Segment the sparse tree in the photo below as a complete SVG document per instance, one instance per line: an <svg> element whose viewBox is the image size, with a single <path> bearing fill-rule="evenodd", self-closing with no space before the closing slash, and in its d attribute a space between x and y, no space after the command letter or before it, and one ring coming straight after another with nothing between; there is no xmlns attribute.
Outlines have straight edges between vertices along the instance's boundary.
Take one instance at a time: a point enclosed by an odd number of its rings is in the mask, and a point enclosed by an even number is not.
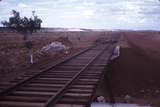
<svg viewBox="0 0 160 107"><path fill-rule="evenodd" d="M31 36L33 32L35 32L41 28L41 26L42 20L35 15L35 11L32 11L32 16L31 18L23 17L24 18L20 17L20 13L18 11L12 10L13 17L11 17L9 18L9 22L7 21L3 21L1 22L4 27L7 27L15 30L23 35L24 35L24 37L25 45L28 51L30 58L30 63L33 63L33 58L32 45L31 38L28 37Z"/></svg>

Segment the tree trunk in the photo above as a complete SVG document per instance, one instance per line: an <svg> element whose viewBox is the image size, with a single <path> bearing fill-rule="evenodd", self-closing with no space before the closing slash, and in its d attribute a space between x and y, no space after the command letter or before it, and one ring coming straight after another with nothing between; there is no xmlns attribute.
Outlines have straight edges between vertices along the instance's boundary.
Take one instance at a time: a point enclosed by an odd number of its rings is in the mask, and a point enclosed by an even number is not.
<svg viewBox="0 0 160 107"><path fill-rule="evenodd" d="M30 62L29 60L30 64L33 64L34 63L33 59L33 55L32 42L30 37L32 34L33 33L30 34L29 32L25 32L24 34L25 46L26 47L28 51L29 58Z"/></svg>
<svg viewBox="0 0 160 107"><path fill-rule="evenodd" d="M23 36L24 34L23 39L24 40L26 41L28 38L28 32L23 32Z"/></svg>

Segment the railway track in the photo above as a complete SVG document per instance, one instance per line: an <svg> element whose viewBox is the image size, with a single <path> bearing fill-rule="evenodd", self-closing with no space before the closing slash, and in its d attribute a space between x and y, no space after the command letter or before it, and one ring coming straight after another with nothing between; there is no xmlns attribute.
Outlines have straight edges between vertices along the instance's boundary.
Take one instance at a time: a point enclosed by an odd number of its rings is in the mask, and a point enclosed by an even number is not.
<svg viewBox="0 0 160 107"><path fill-rule="evenodd" d="M111 55L113 47L113 45L105 44L101 44L94 47L85 50L75 55L74 56L54 65L54 66L51 67L37 73L38 72L32 72L26 73L22 78L24 79L17 79L13 81L12 81L14 85L1 92L0 93L0 107L83 107L90 106L90 104L93 100L94 96L94 93L99 82L103 74L104 69Z"/></svg>

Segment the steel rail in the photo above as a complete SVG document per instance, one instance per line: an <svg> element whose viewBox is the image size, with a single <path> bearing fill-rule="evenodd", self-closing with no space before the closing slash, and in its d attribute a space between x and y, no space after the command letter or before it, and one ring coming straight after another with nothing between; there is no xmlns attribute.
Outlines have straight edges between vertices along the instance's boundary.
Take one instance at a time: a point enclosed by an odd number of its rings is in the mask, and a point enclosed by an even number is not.
<svg viewBox="0 0 160 107"><path fill-rule="evenodd" d="M49 99L43 107L48 107L52 106L53 107L61 98L65 92L66 89L69 88L72 83L77 79L78 79L79 75L89 67L101 54L105 51L108 46L109 45L105 46L105 48L91 59L87 64L87 65L84 66L73 78L64 85L64 87L63 87L54 95Z"/></svg>
<svg viewBox="0 0 160 107"><path fill-rule="evenodd" d="M42 70L36 74L35 74L32 76L21 81L17 83L12 86L8 87L8 88L1 92L0 93L1 98L0 99L4 96L8 95L10 93L18 88L18 87L23 86L23 84L30 82L31 80L46 72L51 69L52 69L57 66L70 60L77 56L82 54L87 51L93 48L95 46L92 46L79 52L73 55L72 56L65 59L59 62L58 62L52 66L43 70Z"/></svg>
<svg viewBox="0 0 160 107"><path fill-rule="evenodd" d="M114 47L116 46L113 46L108 50L109 52L108 51L109 55L108 54L109 57L107 62L103 70L102 69L102 74L99 76L102 77L97 83L97 84L93 90L93 93L96 93L96 89L97 89L100 83L104 78L104 76L107 70L108 66L108 61L110 61L110 59L109 59L112 55L113 47ZM91 94L93 95L89 98L89 101L87 105L86 106L86 107L90 107L92 105L90 105L94 99L95 98L95 94ZM113 96L112 98L109 99L112 99L113 98L114 100Z"/></svg>

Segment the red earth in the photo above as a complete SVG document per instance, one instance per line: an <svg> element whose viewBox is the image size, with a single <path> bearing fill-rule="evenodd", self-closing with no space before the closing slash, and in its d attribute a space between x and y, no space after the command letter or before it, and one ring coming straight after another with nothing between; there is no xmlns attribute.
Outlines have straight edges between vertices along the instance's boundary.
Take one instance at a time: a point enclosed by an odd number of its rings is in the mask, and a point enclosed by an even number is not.
<svg viewBox="0 0 160 107"><path fill-rule="evenodd" d="M115 35L119 35L121 37L119 43L117 44L121 46L120 52L120 56L109 64L108 67L107 72L110 72L109 76L113 93L117 101L124 101L124 97L127 95L131 96L131 103L137 103L145 105L149 104L156 107L160 107L160 66L160 32L127 32L65 32L43 33L39 33L33 34L32 38L34 46L34 54L37 59L35 64L31 65L26 62L26 51L25 49L22 35L14 33L1 33L0 36L0 79L1 82L9 81L17 77L22 73L27 71L26 68L31 69L36 69L44 63L48 63L51 61L56 61L63 58L67 56L63 54L59 54L55 56L46 55L39 58L36 53L40 49L44 46L55 40L59 40L72 47L72 49L69 55L70 55L82 49L94 44L98 38L106 38L111 37ZM98 95L105 95L108 99L108 92L106 86L105 77L100 86L102 88L98 90ZM66 41L66 36L68 38Z"/></svg>
<svg viewBox="0 0 160 107"><path fill-rule="evenodd" d="M121 56L110 63L109 67L111 83L112 90L114 95L117 99L117 102L119 98L122 99L127 95L131 96L131 103L137 103L141 104L148 105L148 104L153 106L158 107L160 106L160 54L160 33L156 32L122 32L121 41L120 39L119 45L121 45L120 55Z"/></svg>
<svg viewBox="0 0 160 107"><path fill-rule="evenodd" d="M16 33L11 33L3 32L5 33L0 33L0 79L0 83L7 82L8 82L21 75L26 72L29 72L31 68L32 69L37 70L43 67L45 67L45 64L52 62L55 62L73 54L79 51L80 50L92 45L93 45L96 40L104 36L104 33L102 32L48 32L34 33L32 36L28 37L32 40L33 46L33 54L34 64L30 64L29 61L29 59L26 47L25 48L25 43L23 39L23 35ZM58 41L70 48L68 54L61 53L53 54L39 54L39 52L43 46L45 46L55 41Z"/></svg>

